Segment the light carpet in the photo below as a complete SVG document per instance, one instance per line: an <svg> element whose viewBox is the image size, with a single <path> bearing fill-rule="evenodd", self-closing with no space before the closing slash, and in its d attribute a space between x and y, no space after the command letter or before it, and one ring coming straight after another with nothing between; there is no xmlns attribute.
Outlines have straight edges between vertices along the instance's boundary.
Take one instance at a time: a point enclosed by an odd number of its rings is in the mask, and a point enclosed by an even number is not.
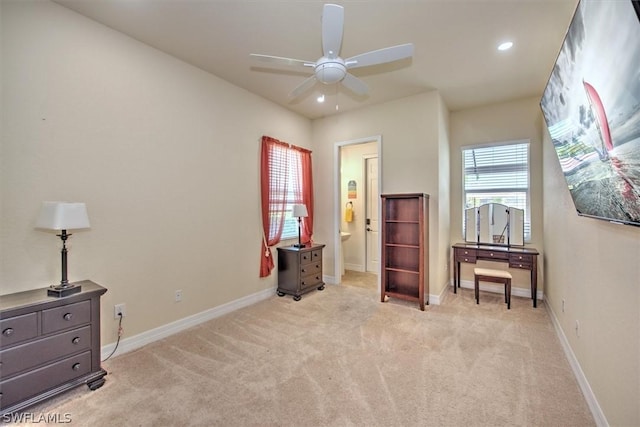
<svg viewBox="0 0 640 427"><path fill-rule="evenodd" d="M84 386L30 410L35 412L70 414L73 425L208 426L589 426L596 425L564 354L543 302L535 310L529 299L512 297L512 309L507 311L503 295L482 293L479 306L475 304L472 290L462 289L458 294L448 293L440 306L427 306L423 313L418 305L394 299L381 304L377 290L358 286L328 285L324 291L313 291L295 303L290 296L273 297L107 361L103 365L108 372L106 385L92 393Z"/></svg>

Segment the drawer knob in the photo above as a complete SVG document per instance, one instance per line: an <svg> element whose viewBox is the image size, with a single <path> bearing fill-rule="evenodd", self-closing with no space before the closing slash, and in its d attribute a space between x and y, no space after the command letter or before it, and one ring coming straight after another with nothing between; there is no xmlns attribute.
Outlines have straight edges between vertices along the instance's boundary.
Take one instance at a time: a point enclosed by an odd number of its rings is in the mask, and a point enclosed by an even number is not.
<svg viewBox="0 0 640 427"><path fill-rule="evenodd" d="M74 344L76 344L80 343L80 337L75 337L72 339L72 343Z"/></svg>
<svg viewBox="0 0 640 427"><path fill-rule="evenodd" d="M75 363L72 367L73 370L76 371L80 370L80 363Z"/></svg>
<svg viewBox="0 0 640 427"><path fill-rule="evenodd" d="M495 255L492 253L490 253L490 256L492 257Z"/></svg>
<svg viewBox="0 0 640 427"><path fill-rule="evenodd" d="M12 328L6 328L2 333L3 335L8 337L12 335L14 333L14 329Z"/></svg>
<svg viewBox="0 0 640 427"><path fill-rule="evenodd" d="M522 264L519 264L519 267L522 267Z"/></svg>
<svg viewBox="0 0 640 427"><path fill-rule="evenodd" d="M305 273L306 271L303 267L301 270L302 273Z"/></svg>
<svg viewBox="0 0 640 427"><path fill-rule="evenodd" d="M65 313L63 317L64 319L64 320L68 321L72 320L73 316L73 314L71 313L66 313L66 315Z"/></svg>

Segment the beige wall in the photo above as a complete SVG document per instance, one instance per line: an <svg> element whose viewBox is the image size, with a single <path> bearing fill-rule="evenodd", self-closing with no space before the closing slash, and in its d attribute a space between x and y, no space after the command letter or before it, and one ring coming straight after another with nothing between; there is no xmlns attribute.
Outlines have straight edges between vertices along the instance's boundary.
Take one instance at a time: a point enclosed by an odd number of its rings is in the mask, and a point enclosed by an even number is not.
<svg viewBox="0 0 640 427"><path fill-rule="evenodd" d="M542 144L541 127L542 120L538 96L510 102L453 112L450 117L451 147L451 183L450 188L451 212L450 243L463 242L462 229L462 205L463 201L462 186L462 159L461 150L464 146L484 143L523 140L530 140L530 191L532 240L527 246L532 246L540 252L539 261L538 291L544 291L544 286L542 272L544 267L543 258L542 173ZM514 279L513 286L529 289L530 283L528 271L511 269ZM462 263L461 268L462 280L473 281L472 269L474 265ZM506 268L506 265L491 263L491 268ZM483 261L478 265L485 265Z"/></svg>
<svg viewBox="0 0 640 427"><path fill-rule="evenodd" d="M440 151L447 132L438 128L447 118L440 117L446 112L438 92L431 92L395 101L313 121L314 169L321 170L326 177L334 176L334 149L335 143L382 135L382 148L379 159L379 172L383 176L380 193L421 192L430 194L430 293L437 294L445 285L446 280L445 269L447 258L439 251L441 238L448 239L449 231L440 236L441 227L439 215L442 213L439 176L440 172ZM325 251L326 267L325 275L335 275L333 269L334 249L333 238L335 210L334 184L332 179L322 179L314 182L317 202L316 240L328 243Z"/></svg>
<svg viewBox="0 0 640 427"><path fill-rule="evenodd" d="M102 303L102 343L115 342L117 324L112 315L115 303L127 303L126 334L130 336L275 286L274 278L258 279L261 232L259 185L259 140L263 133L301 146L310 146L310 121L62 7L46 1L2 2L2 144L0 148L1 252L0 276L1 294L43 287L60 280L60 238L33 228L42 200L86 201L92 228L75 233L69 240L69 280L91 279L108 288ZM174 303L174 290L183 290L183 302Z"/></svg>
<svg viewBox="0 0 640 427"><path fill-rule="evenodd" d="M640 316L640 228L614 224L577 215L549 137L545 130L544 153L544 221L546 302L552 310L609 424L613 426L640 426ZM579 332L575 330L576 321L579 321ZM566 302L563 313L562 300Z"/></svg>

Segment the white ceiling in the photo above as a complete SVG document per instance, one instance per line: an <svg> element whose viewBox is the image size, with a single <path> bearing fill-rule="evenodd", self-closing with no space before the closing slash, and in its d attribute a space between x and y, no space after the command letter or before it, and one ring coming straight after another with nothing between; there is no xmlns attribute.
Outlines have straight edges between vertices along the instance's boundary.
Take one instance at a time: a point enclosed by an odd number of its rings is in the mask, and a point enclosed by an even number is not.
<svg viewBox="0 0 640 427"><path fill-rule="evenodd" d="M350 70L369 85L370 94L360 98L344 88L319 84L302 99L291 102L287 94L308 76L293 70L268 68L249 58L250 52L313 61L321 56L321 17L324 1L305 0L54 0L60 4L211 73L227 81L310 118L318 118L336 113L336 102L341 112L437 89L451 111L492 103L541 94L550 73L576 6L577 0L348 0L334 2L345 7L345 24L341 56L345 58L376 49L410 42L415 45L414 58L396 63ZM496 51L497 44L505 40L514 41L514 48L505 52ZM315 99L323 91L326 95L325 104L318 104Z"/></svg>

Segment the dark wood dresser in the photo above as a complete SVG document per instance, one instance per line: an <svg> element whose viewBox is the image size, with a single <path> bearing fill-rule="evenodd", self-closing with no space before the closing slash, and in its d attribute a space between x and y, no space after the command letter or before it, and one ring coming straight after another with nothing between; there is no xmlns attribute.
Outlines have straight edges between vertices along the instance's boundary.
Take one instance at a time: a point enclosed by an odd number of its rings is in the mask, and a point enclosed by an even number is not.
<svg viewBox="0 0 640 427"><path fill-rule="evenodd" d="M278 283L277 294L280 296L287 294L293 295L293 299L298 302L301 298L301 295L314 289L323 290L325 285L323 281L322 254L325 244L313 244L300 248L292 246L278 248Z"/></svg>
<svg viewBox="0 0 640 427"><path fill-rule="evenodd" d="M75 283L82 286L81 292L61 298L47 296L47 288L33 290L0 296L0 415L18 411L82 384L87 384L93 391L104 384L107 372L101 368L100 353L100 297L108 290L87 280Z"/></svg>

